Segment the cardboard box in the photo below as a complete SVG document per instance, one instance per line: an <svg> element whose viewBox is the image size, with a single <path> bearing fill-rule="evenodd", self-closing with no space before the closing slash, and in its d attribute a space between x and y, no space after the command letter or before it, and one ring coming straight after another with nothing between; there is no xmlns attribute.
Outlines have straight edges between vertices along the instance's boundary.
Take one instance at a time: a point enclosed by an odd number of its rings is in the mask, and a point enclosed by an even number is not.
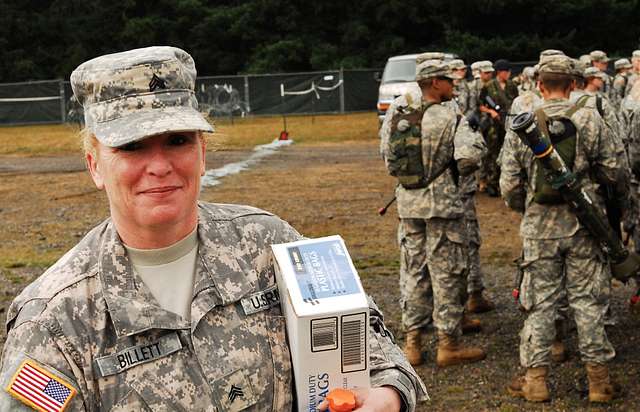
<svg viewBox="0 0 640 412"><path fill-rule="evenodd" d="M369 387L369 309L366 296L341 236L330 236L322 238L306 240L284 244L272 245L281 304L286 317L288 338L291 351L297 398L298 411L315 412L317 406L332 388Z"/></svg>

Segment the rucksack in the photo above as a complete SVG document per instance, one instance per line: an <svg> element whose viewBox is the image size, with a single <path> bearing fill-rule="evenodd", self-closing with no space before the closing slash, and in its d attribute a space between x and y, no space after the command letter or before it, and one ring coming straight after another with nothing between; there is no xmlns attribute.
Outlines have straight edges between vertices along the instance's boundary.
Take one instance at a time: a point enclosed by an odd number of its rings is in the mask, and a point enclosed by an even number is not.
<svg viewBox="0 0 640 412"><path fill-rule="evenodd" d="M396 177L405 189L415 189L427 187L427 181L425 176L422 155L422 147L421 124L424 113L434 102L424 102L418 106L414 104L410 94L405 95L408 105L398 107L391 120L388 155L386 160L388 170L391 175Z"/></svg>
<svg viewBox="0 0 640 412"><path fill-rule="evenodd" d="M573 170L576 153L577 131L576 126L570 118L576 111L584 106L589 96L582 96L573 107L572 107L563 114L550 117L540 108L535 111L537 125L540 131L552 144L558 154L562 159L569 170ZM557 204L561 204L565 202L561 194L545 177L542 165L538 163L535 179L535 189L533 201L539 204L553 205ZM539 158L534 161L539 162Z"/></svg>
<svg viewBox="0 0 640 412"><path fill-rule="evenodd" d="M423 102L418 106L413 104L411 96L406 94L407 105L398 107L391 120L389 141L388 142L389 148L386 160L387 168L390 174L398 179L400 185L406 189L415 189L426 188L448 168L455 165L454 161L449 162L446 167L436 173L431 179L426 179L422 154L422 119L426 110L433 105L439 103L429 102ZM461 118L458 114L456 124L456 129Z"/></svg>

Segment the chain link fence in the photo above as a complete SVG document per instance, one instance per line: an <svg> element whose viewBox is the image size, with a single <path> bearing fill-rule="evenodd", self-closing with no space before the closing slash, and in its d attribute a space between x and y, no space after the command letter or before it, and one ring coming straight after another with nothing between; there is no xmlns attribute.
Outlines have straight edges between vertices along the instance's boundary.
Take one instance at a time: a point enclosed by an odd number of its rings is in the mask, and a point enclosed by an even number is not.
<svg viewBox="0 0 640 412"><path fill-rule="evenodd" d="M212 117L241 117L253 115L344 113L375 110L377 101L378 83L375 74L382 69L359 69L277 74L226 76L205 76L196 78L196 93L202 112ZM61 80L0 84L0 125L77 122L83 122L82 107L75 101L69 82Z"/></svg>

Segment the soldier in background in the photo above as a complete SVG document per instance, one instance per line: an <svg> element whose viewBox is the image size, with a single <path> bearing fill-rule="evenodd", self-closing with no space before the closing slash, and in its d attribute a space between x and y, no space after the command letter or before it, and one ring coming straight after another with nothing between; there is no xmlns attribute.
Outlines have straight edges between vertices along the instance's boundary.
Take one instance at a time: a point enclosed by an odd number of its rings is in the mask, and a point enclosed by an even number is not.
<svg viewBox="0 0 640 412"><path fill-rule="evenodd" d="M479 131L483 137L486 144L488 135L492 126L492 119L488 113L481 111L480 106L481 106L480 95L483 88L493 79L493 75L495 71L491 62L487 60L477 62L478 77L475 81L471 90L476 110L474 114L475 121L472 125L474 129ZM476 173L478 181L478 192L485 192L487 188L487 168L485 167L486 159L486 154L480 168Z"/></svg>
<svg viewBox="0 0 640 412"><path fill-rule="evenodd" d="M496 74L494 79L485 84L482 89L479 97L480 111L487 114L491 117L491 125L484 135L488 150L487 155L483 161L486 177L486 191L491 196L499 196L499 187L498 183L500 174L500 169L497 161L504 140L506 119L511 107L512 102L518 94L518 90L514 83L510 80L511 72L511 67L509 62L505 60L497 60L494 67Z"/></svg>
<svg viewBox="0 0 640 412"><path fill-rule="evenodd" d="M614 67L616 71L616 74L613 80L612 100L611 103L619 110L623 97L624 99L627 84L629 80L629 76L631 75L632 64L628 59L624 58L614 61Z"/></svg>
<svg viewBox="0 0 640 412"><path fill-rule="evenodd" d="M521 80L518 86L518 90L519 94L529 91L534 91L536 88L535 71L534 67L529 66L524 67L520 76Z"/></svg>
<svg viewBox="0 0 640 412"><path fill-rule="evenodd" d="M503 196L509 207L524 214L521 227L524 255L524 275L519 302L528 314L520 335L520 360L527 373L516 378L509 386L509 393L533 402L548 401L550 397L547 381L551 345L555 335L556 311L564 288L577 325L579 350L586 367L589 384L589 400L593 402L611 402L614 392L606 365L616 354L607 337L604 327L604 319L608 304L611 276L607 260L603 258L599 242L579 222L575 214L561 198L557 203L542 202L535 196L543 190L544 184L538 177L539 170L532 151L515 136L506 139L500 182ZM623 205L628 199L628 175L620 163L620 148L599 115L592 109L577 107L567 100L573 85L574 68L571 59L565 56L558 56L540 63L540 88L545 102L541 107L546 117L567 116L575 124L580 144L576 146L572 169L583 187L593 193L598 184L610 185L618 189L615 196Z"/></svg>
<svg viewBox="0 0 640 412"><path fill-rule="evenodd" d="M454 80L454 92L455 100L464 116L468 118L473 109L473 105L470 103L471 99L471 94L469 84L466 79L466 66L463 60L459 59L455 59L448 62L455 74L459 79Z"/></svg>
<svg viewBox="0 0 640 412"><path fill-rule="evenodd" d="M640 75L640 50L633 50L631 59L632 69L628 79L624 95L627 96L630 92L636 81Z"/></svg>
<svg viewBox="0 0 640 412"><path fill-rule="evenodd" d="M606 97L611 101L613 101L612 95L613 91L613 82L611 76L607 73L608 69L608 64L609 60L606 53L600 50L593 50L590 54L592 66L600 70L604 75L599 77L602 77L603 83L601 90L602 95Z"/></svg>
<svg viewBox="0 0 640 412"><path fill-rule="evenodd" d="M414 366L422 363L422 337L432 318L438 333L437 364L442 367L484 359L486 355L482 349L465 347L458 341L466 318L463 307L467 271L466 230L464 223L464 212L457 184L458 174L463 176L473 173L482 154L483 145L478 136L469 129L466 119L458 114L458 109L441 103L449 101L453 98L453 80L457 78L448 64L441 59L431 59L420 62L416 70L416 79L422 91L422 97L420 102L396 101L396 106L416 104L426 107L421 123L422 133L422 156L425 178L431 183L426 187L411 190L398 185L396 192L400 222L398 232L401 254L401 303L403 311L403 328L406 332L405 355ZM390 157L391 149L388 143L394 114L388 112L381 128L381 148L386 163ZM434 306L430 306L430 294L435 295Z"/></svg>
<svg viewBox="0 0 640 412"><path fill-rule="evenodd" d="M468 83L469 91L469 106L468 108L469 112L468 119L478 110L477 105L477 101L479 90L480 88L476 86L480 78L480 73L478 67L480 61L475 61L470 66L472 78Z"/></svg>
<svg viewBox="0 0 640 412"><path fill-rule="evenodd" d="M461 194L464 207L464 217L467 230L468 250L467 300L466 305L466 309L471 313L482 313L496 309L494 303L484 295L485 286L484 281L484 277L481 266L479 251L481 244L480 228L478 223L475 202L475 194L478 188L476 173L459 177L459 190ZM462 114L469 119L469 109L463 105L468 101L468 93L466 94L467 100L459 98L465 96L465 92L469 90L464 77L466 70L463 61L458 59L449 62L452 69L457 76L462 78L454 81L455 88L461 90L458 94L457 103Z"/></svg>

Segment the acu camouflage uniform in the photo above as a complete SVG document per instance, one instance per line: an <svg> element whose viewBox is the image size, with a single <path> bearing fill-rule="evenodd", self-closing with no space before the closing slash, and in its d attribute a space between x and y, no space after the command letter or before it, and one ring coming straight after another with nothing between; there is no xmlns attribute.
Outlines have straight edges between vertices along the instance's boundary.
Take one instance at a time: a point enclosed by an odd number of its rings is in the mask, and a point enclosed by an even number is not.
<svg viewBox="0 0 640 412"><path fill-rule="evenodd" d="M464 79L460 79L454 83L454 91L455 99L460 109L464 116L468 118L472 114L475 108L472 102L471 84Z"/></svg>
<svg viewBox="0 0 640 412"><path fill-rule="evenodd" d="M614 77L612 87L612 102L618 110L620 106L625 96L626 87L629 81L629 77L631 76L631 72L627 72L623 73L619 73Z"/></svg>
<svg viewBox="0 0 640 412"><path fill-rule="evenodd" d="M4 388L23 360L30 359L71 384L77 392L67 409L72 411L292 411L294 406L293 391L294 386L284 319L279 304L267 305L257 312L247 309L258 292L275 291L275 280L269 244L296 241L302 237L285 222L264 211L244 206L200 203L198 232L199 244L190 320L162 309L135 271L110 219L95 228L75 247L17 297L8 311L8 337L3 351L0 379ZM407 410L414 410L416 401L425 397L424 386L393 341L383 323L381 314L372 302L371 355L371 381L373 386L390 385L399 390ZM0 411L19 411L29 409L3 390L0 395ZM232 385L236 396L230 396Z"/></svg>
<svg viewBox="0 0 640 412"><path fill-rule="evenodd" d="M398 232L398 239L400 246L400 281L403 330L408 331L424 328L430 324L432 319L437 329L449 335L460 334L460 322L462 317L467 269L467 235L464 219L464 208L454 174L449 167L426 188L408 190L399 185L396 190L400 222ZM484 145L479 134L472 132L462 115L456 130L458 108L449 104L438 104L428 108L422 120L422 149L425 174L428 180L452 160L466 159L478 164L484 150ZM380 132L382 156L386 158L391 119L398 106L407 104L406 98L402 96L394 101L388 110Z"/></svg>
<svg viewBox="0 0 640 412"><path fill-rule="evenodd" d="M520 229L523 240L524 258L524 277L521 288L520 301L528 315L520 335L520 360L522 365L529 368L549 365L551 345L556 333L554 324L558 303L565 288L577 327L581 357L584 362L604 363L612 359L615 353L604 331L604 319L608 306L610 291L610 273L607 259L603 255L598 242L581 225L567 204L546 205L533 202L536 180L537 164L531 151L510 131L505 146L500 183L502 194L509 206L524 213ZM595 110L583 108L576 111L571 118L577 129L576 155L573 170L582 186L597 199L599 207L603 208L603 199L594 193L598 185L590 180L590 176L596 176L601 184L614 184L626 179L626 172L620 163L622 147L617 144L610 130ZM542 107L548 116L558 115L566 112L573 105L566 99L553 99L545 102Z"/></svg>

